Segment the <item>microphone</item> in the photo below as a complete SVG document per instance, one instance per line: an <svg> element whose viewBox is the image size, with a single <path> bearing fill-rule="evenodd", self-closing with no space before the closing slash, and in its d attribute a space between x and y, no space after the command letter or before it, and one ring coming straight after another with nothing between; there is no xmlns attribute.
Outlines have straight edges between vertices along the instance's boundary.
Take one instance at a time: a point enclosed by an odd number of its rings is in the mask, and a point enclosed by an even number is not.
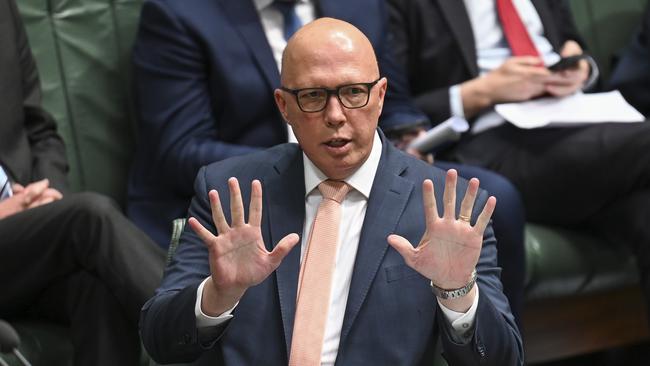
<svg viewBox="0 0 650 366"><path fill-rule="evenodd" d="M32 366L18 350L18 346L20 345L20 339L16 331L10 324L3 320L0 320L0 352L5 353L13 353L18 360L25 366Z"/></svg>
<svg viewBox="0 0 650 366"><path fill-rule="evenodd" d="M452 117L428 130L425 134L415 139L409 144L409 148L414 149L421 153L435 152L441 149L451 143L460 140L461 134L469 130L469 124L465 119L458 117Z"/></svg>

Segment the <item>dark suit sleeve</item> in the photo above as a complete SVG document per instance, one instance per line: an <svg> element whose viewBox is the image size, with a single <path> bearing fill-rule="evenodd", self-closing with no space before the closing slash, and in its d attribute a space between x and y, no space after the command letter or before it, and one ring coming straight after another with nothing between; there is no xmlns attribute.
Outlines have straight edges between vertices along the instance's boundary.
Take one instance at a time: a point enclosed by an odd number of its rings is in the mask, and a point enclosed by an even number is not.
<svg viewBox="0 0 650 366"><path fill-rule="evenodd" d="M573 40L580 44L583 49L587 49L587 45L577 28L568 1L558 0L554 0L552 1L547 1L544 5L548 6L552 14L552 18L555 24L545 24L545 29L548 38L550 33L557 31L559 38L559 43L554 45L554 46L558 52L564 43L569 40Z"/></svg>
<svg viewBox="0 0 650 366"><path fill-rule="evenodd" d="M408 81L404 72L394 58L391 47L384 47L383 51L378 57L381 73L388 79L388 87L383 110L379 123L383 131L389 134L404 132L419 127L427 128L431 126L427 117L414 104L409 91Z"/></svg>
<svg viewBox="0 0 650 366"><path fill-rule="evenodd" d="M479 294L479 300L475 320L473 335L468 342L460 343L456 341L457 337L452 336L453 329L441 310L437 312L438 323L443 324L441 335L444 356L450 365L492 365L496 366L517 365L523 365L523 344L500 281L500 269L497 264L497 257L496 240L490 223L486 229L480 257L477 266ZM487 199L487 193L483 190L477 199L472 220L475 220Z"/></svg>
<svg viewBox="0 0 650 366"><path fill-rule="evenodd" d="M388 24L389 20L387 8L386 4L381 3L382 13L381 25L384 29L381 44L376 47L379 66L381 75L387 78L388 82L388 87L383 110L379 123L383 131L388 134L398 134L418 127L422 127L426 128L430 127L430 123L426 115L414 105L413 100L410 94L410 88L404 67L396 60L394 52L395 47L400 47L395 38L389 30Z"/></svg>
<svg viewBox="0 0 650 366"><path fill-rule="evenodd" d="M650 4L646 9L641 30L635 34L631 44L625 48L612 74L611 78L607 86L608 90L619 89L627 101L648 118L650 117L650 11Z"/></svg>
<svg viewBox="0 0 650 366"><path fill-rule="evenodd" d="M226 329L228 323L215 327L197 329L195 313L196 293L201 282L210 275L207 249L199 237L186 225L174 258L166 270L163 280L154 297L145 304L141 313L140 325L143 344L152 358L158 362L170 363L194 361L200 357L206 349L211 349ZM212 231L217 232L212 221L205 175L206 168L201 168L194 183L196 192L189 209L188 217L194 217L205 227ZM223 191L224 187L219 187L218 191Z"/></svg>
<svg viewBox="0 0 650 366"><path fill-rule="evenodd" d="M37 68L29 46L23 23L13 1L9 1L9 7L16 26L16 43L18 48L22 78L23 93L24 127L28 137L32 157L31 182L48 177L51 186L63 192L67 191L67 183L66 176L68 168L64 144L62 138L58 135L55 122L52 117L41 105L41 92Z"/></svg>
<svg viewBox="0 0 650 366"><path fill-rule="evenodd" d="M211 101L211 89L220 85L209 85L209 63L199 39L191 31L191 25L183 23L176 13L163 2L150 1L144 3L133 53L133 60L135 71L135 91L139 120L138 130L141 137L139 149L144 149L151 164L163 170L163 176L181 191L191 195L191 179L201 166L233 156L258 150L251 147L223 142L220 138L219 126L226 122L216 120Z"/></svg>
<svg viewBox="0 0 650 366"><path fill-rule="evenodd" d="M397 64L404 70L409 70L411 76L406 78L406 86L413 87L409 79L417 76L412 73L424 66L419 64L418 49L418 38L422 36L422 28L427 26L422 21L423 10L418 2L409 0L388 0L389 22L389 29L391 34L393 53ZM415 106L427 115L433 125L445 120L451 116L448 86L444 86L426 90L412 90ZM449 75L440 75L441 81ZM459 59L454 62L461 63ZM446 57L450 55L440 55Z"/></svg>

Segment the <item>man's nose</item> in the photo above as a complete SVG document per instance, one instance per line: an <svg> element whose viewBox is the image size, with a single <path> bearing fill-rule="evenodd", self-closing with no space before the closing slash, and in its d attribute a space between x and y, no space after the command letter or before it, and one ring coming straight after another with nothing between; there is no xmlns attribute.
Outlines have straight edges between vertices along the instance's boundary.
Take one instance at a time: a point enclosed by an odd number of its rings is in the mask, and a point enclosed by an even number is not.
<svg viewBox="0 0 650 366"><path fill-rule="evenodd" d="M328 96L329 99L326 106L325 113L325 121L329 126L333 127L337 127L344 123L346 119L343 109L345 108L335 94L332 94Z"/></svg>

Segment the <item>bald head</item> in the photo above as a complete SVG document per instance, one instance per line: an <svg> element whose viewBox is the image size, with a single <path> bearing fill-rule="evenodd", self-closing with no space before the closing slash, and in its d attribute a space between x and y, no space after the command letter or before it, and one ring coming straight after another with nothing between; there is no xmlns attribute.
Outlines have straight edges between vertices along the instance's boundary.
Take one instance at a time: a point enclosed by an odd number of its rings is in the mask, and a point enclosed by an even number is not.
<svg viewBox="0 0 650 366"><path fill-rule="evenodd" d="M303 27L291 37L283 53L282 62L282 84L291 87L299 79L299 75L304 72L307 67L318 67L337 66L343 63L363 69L364 73L368 74L369 80L379 78L379 72L376 57L372 45L366 36L356 27L346 22L331 18L319 18Z"/></svg>

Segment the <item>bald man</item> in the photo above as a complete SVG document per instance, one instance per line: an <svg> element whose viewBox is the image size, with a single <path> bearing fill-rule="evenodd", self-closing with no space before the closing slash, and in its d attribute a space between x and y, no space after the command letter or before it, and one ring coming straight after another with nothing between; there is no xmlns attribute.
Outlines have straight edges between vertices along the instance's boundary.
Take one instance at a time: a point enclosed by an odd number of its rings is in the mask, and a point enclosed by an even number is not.
<svg viewBox="0 0 650 366"><path fill-rule="evenodd" d="M454 365L523 365L522 343L499 283L494 236L489 220L497 202L480 189L478 180L464 181L452 170L446 173L395 149L377 128L388 81L380 76L370 41L351 24L324 17L304 27L290 39L283 56L282 86L273 93L282 117L292 126L299 144L282 144L260 153L224 160L202 168L197 176L189 223L175 257L157 293L143 308L141 321L142 339L151 356L159 362L194 362L201 365L431 365L439 343L448 361ZM337 218L332 225L324 211L335 210ZM333 198L326 192L340 189L345 192Z"/></svg>

